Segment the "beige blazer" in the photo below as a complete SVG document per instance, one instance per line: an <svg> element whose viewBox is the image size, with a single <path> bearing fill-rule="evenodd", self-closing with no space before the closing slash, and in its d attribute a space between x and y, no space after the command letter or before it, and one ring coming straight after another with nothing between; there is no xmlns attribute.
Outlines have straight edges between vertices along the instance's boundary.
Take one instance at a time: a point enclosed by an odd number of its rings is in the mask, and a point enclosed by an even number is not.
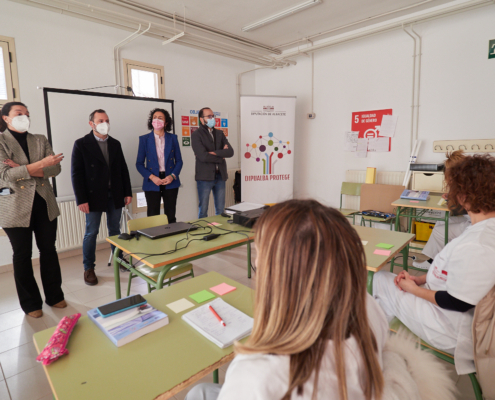
<svg viewBox="0 0 495 400"><path fill-rule="evenodd" d="M44 177L33 177L29 175L27 168L28 160L22 148L10 132L6 130L0 137L0 189L9 188L11 195L0 195L0 227L4 228L23 227L29 227L35 194L36 191L47 202L49 221L54 220L60 213L51 184L48 179L61 173L61 168L60 164L43 169ZM46 136L27 133L27 141L30 159L30 163L37 162L50 155L54 154ZM3 163L8 158L21 166L12 168Z"/></svg>

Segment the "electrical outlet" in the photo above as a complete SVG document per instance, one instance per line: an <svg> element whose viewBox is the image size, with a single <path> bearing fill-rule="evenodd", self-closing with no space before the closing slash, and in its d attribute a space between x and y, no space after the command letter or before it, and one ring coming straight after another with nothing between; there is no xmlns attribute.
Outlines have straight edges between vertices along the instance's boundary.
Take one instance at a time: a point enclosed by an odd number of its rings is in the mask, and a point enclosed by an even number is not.
<svg viewBox="0 0 495 400"><path fill-rule="evenodd" d="M308 119L315 119L316 115L315 113L308 113Z"/></svg>

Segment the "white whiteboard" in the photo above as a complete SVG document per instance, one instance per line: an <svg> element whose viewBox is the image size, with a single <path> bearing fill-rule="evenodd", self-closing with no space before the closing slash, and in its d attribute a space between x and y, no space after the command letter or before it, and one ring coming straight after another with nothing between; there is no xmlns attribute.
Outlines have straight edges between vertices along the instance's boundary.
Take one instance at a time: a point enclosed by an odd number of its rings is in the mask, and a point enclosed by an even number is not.
<svg viewBox="0 0 495 400"><path fill-rule="evenodd" d="M107 112L110 122L110 135L121 143L131 180L132 191L140 191L144 180L135 167L139 141L138 137L149 132L147 125L149 113L153 108L161 108L167 110L174 119L173 100L154 99L90 92L58 89L44 88L45 108L48 138L56 155L63 152L64 158L61 174L55 178L55 185L57 201L75 201L71 180L71 158L74 142L92 131L89 125L89 114L96 109L102 109Z"/></svg>

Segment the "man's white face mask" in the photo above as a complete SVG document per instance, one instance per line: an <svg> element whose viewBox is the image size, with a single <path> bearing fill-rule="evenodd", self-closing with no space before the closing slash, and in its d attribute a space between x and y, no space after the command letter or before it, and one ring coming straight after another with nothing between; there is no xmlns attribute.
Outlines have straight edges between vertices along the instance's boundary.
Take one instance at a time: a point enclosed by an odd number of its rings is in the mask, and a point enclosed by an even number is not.
<svg viewBox="0 0 495 400"><path fill-rule="evenodd" d="M110 127L109 123L104 122L97 125L96 125L95 129L99 134L104 135L108 135L110 128Z"/></svg>

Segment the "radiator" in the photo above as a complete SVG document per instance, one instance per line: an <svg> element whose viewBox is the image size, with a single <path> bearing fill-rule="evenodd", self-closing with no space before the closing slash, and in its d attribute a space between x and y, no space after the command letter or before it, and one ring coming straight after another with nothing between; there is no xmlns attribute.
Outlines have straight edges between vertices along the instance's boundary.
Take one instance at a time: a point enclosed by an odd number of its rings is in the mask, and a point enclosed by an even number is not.
<svg viewBox="0 0 495 400"><path fill-rule="evenodd" d="M75 201L57 203L58 204L61 214L58 219L57 240L56 245L57 247L57 251L64 251L82 247L82 244L85 231L85 214L80 211L77 206ZM106 223L106 216L104 213L100 226L99 233L97 239L97 243L104 242L108 234Z"/></svg>
<svg viewBox="0 0 495 400"><path fill-rule="evenodd" d="M228 169L228 179L225 183L225 206L227 207L231 206L235 204L235 199L234 192L233 188L235 180L235 173L240 169ZM208 216L214 216L215 212L213 196L214 195L210 194L208 212Z"/></svg>
<svg viewBox="0 0 495 400"><path fill-rule="evenodd" d="M395 171L377 171L377 182L375 182L379 184L398 185L402 185L405 176L405 172L401 171L393 172ZM346 170L345 181L347 182L364 183L366 176L366 171L354 170ZM343 196L343 208L359 210L360 198L357 196Z"/></svg>

